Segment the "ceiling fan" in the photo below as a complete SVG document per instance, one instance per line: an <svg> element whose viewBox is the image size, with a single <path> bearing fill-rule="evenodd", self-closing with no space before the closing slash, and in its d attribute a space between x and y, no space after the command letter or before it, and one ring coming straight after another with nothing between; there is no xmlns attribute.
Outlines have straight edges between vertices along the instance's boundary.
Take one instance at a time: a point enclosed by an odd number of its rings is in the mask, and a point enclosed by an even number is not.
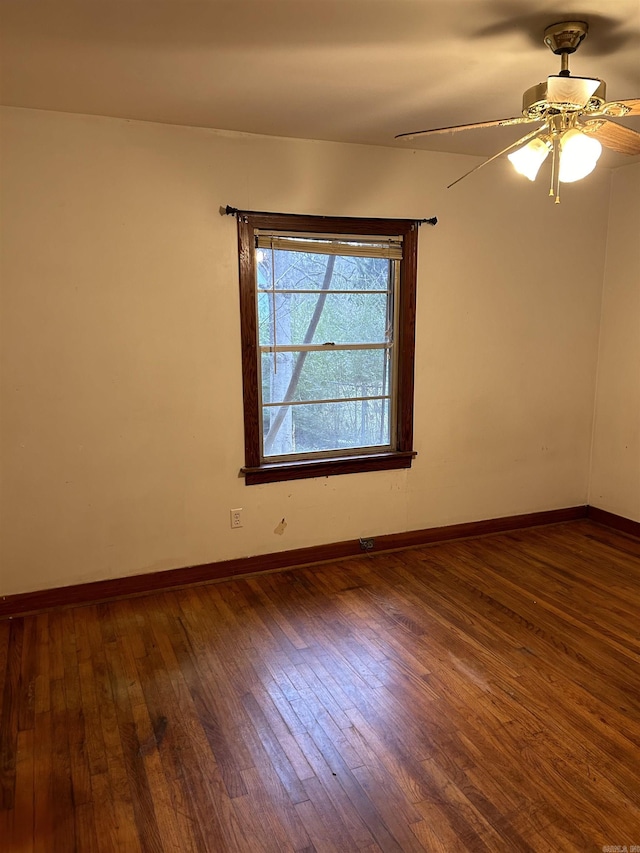
<svg viewBox="0 0 640 853"><path fill-rule="evenodd" d="M433 134L452 133L473 129L536 123L535 129L458 178L449 187L506 153L516 170L533 181L547 156L552 154L551 184L549 195L560 203L560 184L580 180L594 170L603 145L617 152L629 155L640 155L640 133L610 120L640 113L640 98L606 102L606 83L596 78L572 77L569 70L569 55L575 52L588 33L588 23L580 21L555 23L544 30L544 42L553 53L561 57L560 74L549 76L546 81L529 88L524 92L522 115L517 117L399 134L396 139L408 140Z"/></svg>

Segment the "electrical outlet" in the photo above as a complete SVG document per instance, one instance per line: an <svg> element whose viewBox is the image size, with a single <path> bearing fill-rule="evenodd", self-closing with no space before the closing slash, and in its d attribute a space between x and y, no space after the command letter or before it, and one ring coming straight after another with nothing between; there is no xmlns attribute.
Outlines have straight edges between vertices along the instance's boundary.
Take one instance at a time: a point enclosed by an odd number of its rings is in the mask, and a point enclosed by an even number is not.
<svg viewBox="0 0 640 853"><path fill-rule="evenodd" d="M243 510L242 508L230 509L230 524L231 528L241 528L243 525L242 514Z"/></svg>

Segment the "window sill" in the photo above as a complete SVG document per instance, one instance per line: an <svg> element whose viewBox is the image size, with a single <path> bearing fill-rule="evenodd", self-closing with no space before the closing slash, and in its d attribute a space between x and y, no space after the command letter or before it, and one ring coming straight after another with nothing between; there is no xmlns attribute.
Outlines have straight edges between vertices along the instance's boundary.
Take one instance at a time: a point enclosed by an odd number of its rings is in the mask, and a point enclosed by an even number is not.
<svg viewBox="0 0 640 853"><path fill-rule="evenodd" d="M383 453L326 459L316 459L305 461L270 463L255 467L243 467L240 472L245 478L245 485L250 485L299 479L330 476L371 471L391 470L411 467L413 458L417 455L415 451L396 451Z"/></svg>

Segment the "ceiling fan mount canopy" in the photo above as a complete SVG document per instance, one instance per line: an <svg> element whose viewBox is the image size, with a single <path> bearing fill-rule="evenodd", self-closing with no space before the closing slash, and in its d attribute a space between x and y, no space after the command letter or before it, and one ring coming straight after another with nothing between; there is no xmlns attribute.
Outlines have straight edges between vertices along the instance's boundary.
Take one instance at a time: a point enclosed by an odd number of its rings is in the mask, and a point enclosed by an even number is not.
<svg viewBox="0 0 640 853"><path fill-rule="evenodd" d="M554 24L548 27L544 31L544 42L554 54L559 55L571 54L575 52L588 33L588 24L583 21L569 21Z"/></svg>

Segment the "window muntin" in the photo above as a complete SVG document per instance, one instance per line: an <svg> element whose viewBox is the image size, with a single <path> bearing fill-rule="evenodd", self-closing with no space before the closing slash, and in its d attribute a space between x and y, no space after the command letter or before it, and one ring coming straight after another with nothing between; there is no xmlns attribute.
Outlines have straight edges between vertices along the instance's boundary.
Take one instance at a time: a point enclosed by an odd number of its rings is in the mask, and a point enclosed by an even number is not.
<svg viewBox="0 0 640 853"><path fill-rule="evenodd" d="M245 466L241 469L247 485L305 477L411 467L413 456L413 382L418 221L410 220L353 219L235 211L238 221L245 439ZM284 435L294 431L295 445L273 447L273 436L262 451L274 418L284 414L294 422L286 424ZM299 356L304 356L294 386L287 392ZM292 269L296 251L311 257ZM368 276L358 276L358 262L368 266ZM319 432L310 425L314 419L327 427ZM356 336L353 331L359 316L365 318ZM291 361L285 370L277 360L288 357ZM328 255L334 267L327 279ZM272 384L272 373L280 377L280 384Z"/></svg>

